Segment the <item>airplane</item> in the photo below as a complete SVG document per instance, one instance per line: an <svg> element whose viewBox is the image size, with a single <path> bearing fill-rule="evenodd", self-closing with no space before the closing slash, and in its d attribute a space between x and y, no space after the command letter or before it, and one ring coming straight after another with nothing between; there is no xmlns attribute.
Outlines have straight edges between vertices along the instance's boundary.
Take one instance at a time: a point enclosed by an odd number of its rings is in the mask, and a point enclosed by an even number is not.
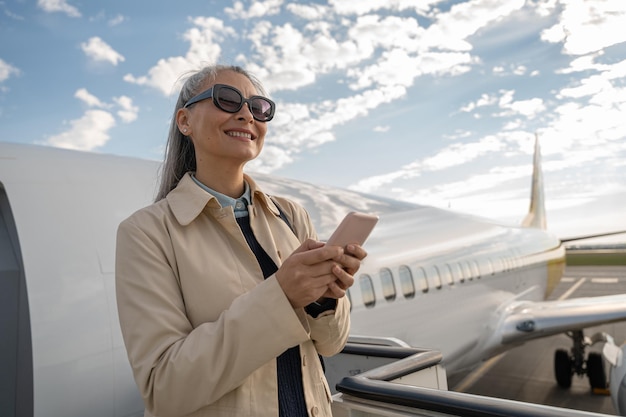
<svg viewBox="0 0 626 417"><path fill-rule="evenodd" d="M584 336L583 329L605 323L626 320L626 294L545 302L563 274L565 250L561 241L545 230L546 223L538 141L535 152L531 203L528 216L519 228L447 210L261 174L252 174L266 193L290 197L307 208L321 238L328 236L349 210L377 214L380 220L364 246L369 253L349 291L353 338L391 338L409 346L440 350L448 376L472 369L487 359L532 339L567 332L572 335L572 348L554 353L557 384L567 388L574 374L587 374L593 387L607 388L603 361L611 363L609 387L616 410L626 416L626 364L621 359L626 347L617 347L609 335ZM3 416L142 416L143 404L132 377L120 331L115 297L114 260L116 230L119 223L133 212L154 201L160 162L126 157L4 142L0 142L0 365L0 408ZM604 359L585 350L592 342L604 342Z"/></svg>

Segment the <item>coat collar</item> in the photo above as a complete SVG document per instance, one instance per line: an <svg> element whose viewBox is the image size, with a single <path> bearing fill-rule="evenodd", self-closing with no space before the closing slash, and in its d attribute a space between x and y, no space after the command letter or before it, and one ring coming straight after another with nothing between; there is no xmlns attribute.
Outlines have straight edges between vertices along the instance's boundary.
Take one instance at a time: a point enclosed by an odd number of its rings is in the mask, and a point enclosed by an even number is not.
<svg viewBox="0 0 626 417"><path fill-rule="evenodd" d="M207 206L211 209L221 209L220 205L215 197L211 194L204 190L194 182L191 176L191 172L187 172L171 192L167 194L166 198L176 219L181 225L185 226L191 223ZM269 209L274 215L279 216L279 212L273 201L264 193L262 192L252 178L244 173L244 179L249 184L252 200L252 204L259 203Z"/></svg>

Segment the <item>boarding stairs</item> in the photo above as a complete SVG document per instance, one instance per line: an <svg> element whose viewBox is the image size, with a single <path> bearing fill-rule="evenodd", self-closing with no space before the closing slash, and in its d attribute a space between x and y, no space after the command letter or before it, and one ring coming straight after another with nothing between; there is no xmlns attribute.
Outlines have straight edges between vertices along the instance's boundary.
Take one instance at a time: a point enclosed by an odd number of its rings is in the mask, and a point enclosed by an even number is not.
<svg viewBox="0 0 626 417"><path fill-rule="evenodd" d="M458 416L497 417L507 416L516 417L599 417L608 415L464 393L448 391L445 370L441 364L442 355L438 351L414 348L395 338L384 338L352 336L341 354L325 359L327 379L333 390L333 417L359 417Z"/></svg>

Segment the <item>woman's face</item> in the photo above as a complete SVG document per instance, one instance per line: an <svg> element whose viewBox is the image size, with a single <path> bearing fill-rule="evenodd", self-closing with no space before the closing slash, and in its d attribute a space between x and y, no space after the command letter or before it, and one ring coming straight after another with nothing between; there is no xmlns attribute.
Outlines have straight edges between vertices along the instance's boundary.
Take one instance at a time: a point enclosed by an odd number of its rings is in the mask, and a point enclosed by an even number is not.
<svg viewBox="0 0 626 417"><path fill-rule="evenodd" d="M198 170L202 170L202 167L223 167L227 164L242 165L258 156L262 149L267 128L267 124L254 119L247 104L243 105L237 113L229 113L217 108L211 98L196 103L186 109L179 110L177 121L180 130L185 134L190 137L194 145ZM250 80L242 74L227 70L219 72L213 81L204 85L201 92L217 84L223 84L234 87L242 93L245 98L259 94Z"/></svg>

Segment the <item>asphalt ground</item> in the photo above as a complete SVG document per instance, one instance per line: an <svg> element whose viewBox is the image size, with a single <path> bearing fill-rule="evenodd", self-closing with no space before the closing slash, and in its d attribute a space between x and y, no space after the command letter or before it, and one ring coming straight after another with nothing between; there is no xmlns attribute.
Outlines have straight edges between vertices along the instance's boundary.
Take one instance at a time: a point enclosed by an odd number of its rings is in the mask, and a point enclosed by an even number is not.
<svg viewBox="0 0 626 417"><path fill-rule="evenodd" d="M574 376L570 390L557 387L553 368L554 351L561 348L569 350L573 344L567 335L557 335L526 343L492 359L470 374L456 381L449 381L449 390L534 403L613 415L617 415L609 395L596 394L591 391L587 377ZM587 297L626 293L626 265L599 266L595 265L567 266L562 280L549 299ZM626 339L626 321L585 329L584 336L590 336L596 332L605 332L613 336L616 344L621 345ZM600 351L603 345L597 344L587 349L593 351Z"/></svg>

